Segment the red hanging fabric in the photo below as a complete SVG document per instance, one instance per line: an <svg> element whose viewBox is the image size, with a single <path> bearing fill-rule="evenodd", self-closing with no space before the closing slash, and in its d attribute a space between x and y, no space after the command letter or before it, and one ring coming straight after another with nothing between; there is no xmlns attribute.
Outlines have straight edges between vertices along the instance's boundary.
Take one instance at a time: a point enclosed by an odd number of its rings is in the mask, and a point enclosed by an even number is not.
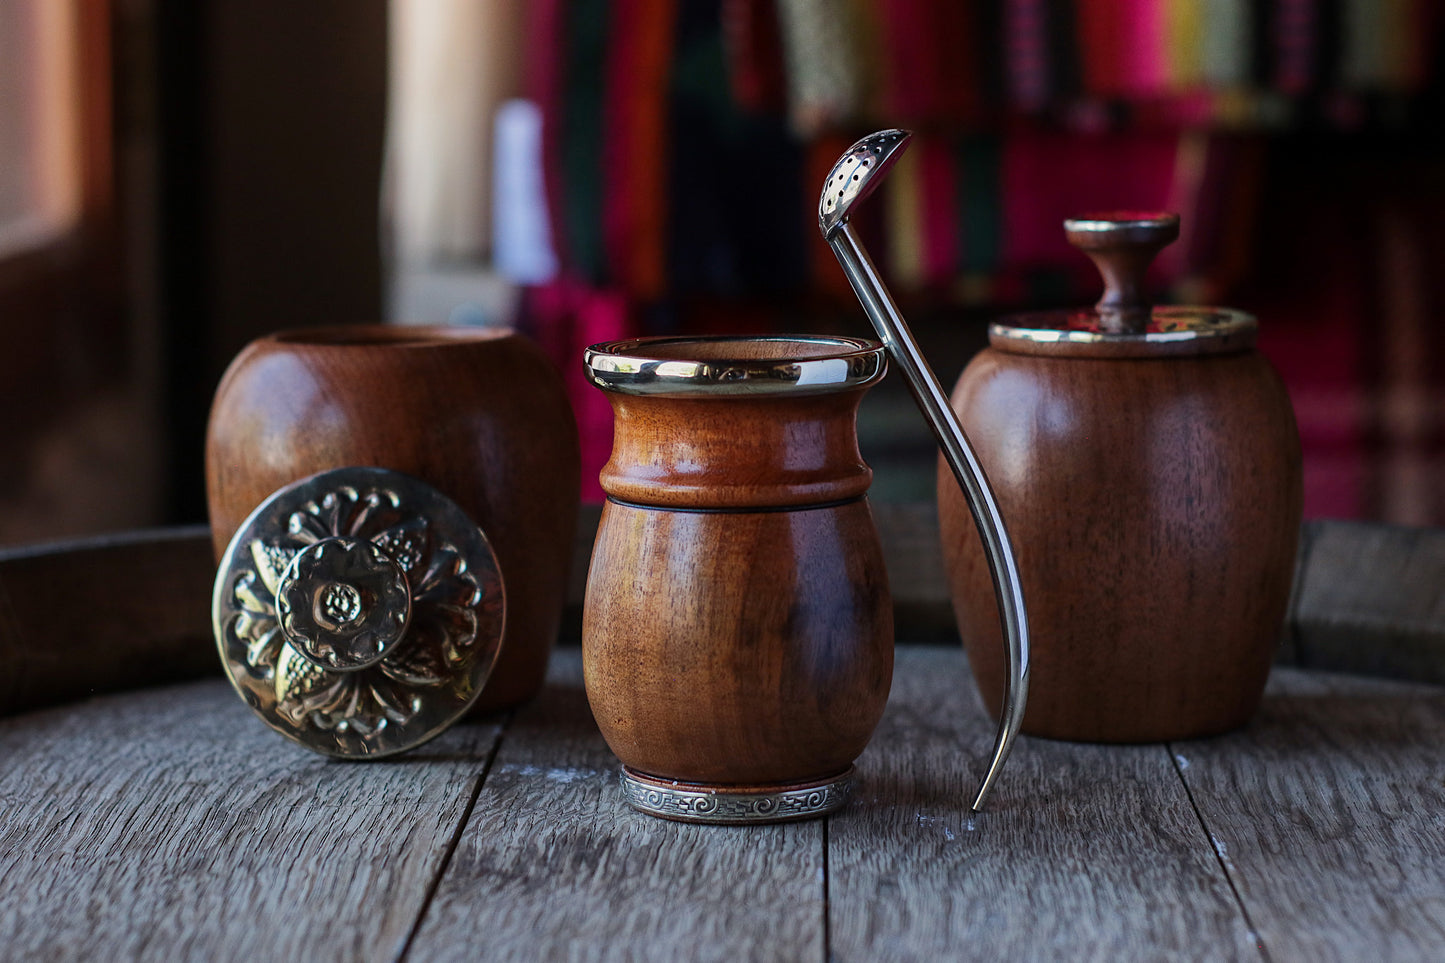
<svg viewBox="0 0 1445 963"><path fill-rule="evenodd" d="M610 32L604 113L604 159L603 228L610 279L642 301L661 297L665 287L667 200L667 131L668 95L676 8L673 0L614 0Z"/></svg>

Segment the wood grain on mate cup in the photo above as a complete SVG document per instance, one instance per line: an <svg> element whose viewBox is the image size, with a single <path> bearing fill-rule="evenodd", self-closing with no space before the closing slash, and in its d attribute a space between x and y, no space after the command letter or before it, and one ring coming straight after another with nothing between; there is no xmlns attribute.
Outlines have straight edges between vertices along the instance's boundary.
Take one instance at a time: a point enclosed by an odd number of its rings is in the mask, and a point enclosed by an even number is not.
<svg viewBox="0 0 1445 963"><path fill-rule="evenodd" d="M1031 696L1022 731L1051 737L1108 742L1156 741L1208 735L1243 725L1258 706L1286 612L1300 525L1302 494L1298 435L1289 399L1276 373L1254 347L1255 319L1229 309L1152 307L1143 300L1143 273L1151 255L1178 234L1177 216L1129 213L1101 214L1067 222L1069 240L1103 265L1108 291L1096 309L1010 317L990 327L990 346L974 358L961 377L951 400L994 488L1014 541L1033 633ZM983 697L996 712L1003 681L993 589L972 521L951 474L940 464L938 486L944 550L959 627Z"/></svg>
<svg viewBox="0 0 1445 963"><path fill-rule="evenodd" d="M607 495L592 559L584 608L583 653L587 695L603 736L625 767L624 787L632 804L655 815L709 822L771 821L820 815L843 803L853 762L869 739L887 700L893 661L892 609L881 551L866 497L872 474L858 451L855 420L859 401L886 368L878 343L838 338L641 339L594 346L587 354L588 376L608 394L615 416L614 450L600 477Z"/></svg>
<svg viewBox="0 0 1445 963"><path fill-rule="evenodd" d="M421 479L450 498L482 528L493 546L505 585L507 612L503 648L477 706L485 710L509 706L531 697L540 687L560 623L578 507L580 472L576 424L558 371L534 344L511 331L466 328L366 325L284 331L252 342L233 361L219 387L211 410L206 453L207 493L215 551L218 558L245 517L278 488L319 471L348 466L382 467Z"/></svg>

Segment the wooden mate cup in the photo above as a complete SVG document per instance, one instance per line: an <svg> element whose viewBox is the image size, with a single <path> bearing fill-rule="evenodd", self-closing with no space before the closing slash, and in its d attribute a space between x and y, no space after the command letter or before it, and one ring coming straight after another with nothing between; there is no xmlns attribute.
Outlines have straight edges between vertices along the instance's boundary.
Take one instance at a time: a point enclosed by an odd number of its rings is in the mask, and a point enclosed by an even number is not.
<svg viewBox="0 0 1445 963"><path fill-rule="evenodd" d="M872 474L857 449L856 411L865 390L885 374L884 352L876 342L842 338L643 339L594 345L585 356L590 379L608 394L615 416L614 449L600 476L607 497L593 554L584 607L583 656L587 694L601 732L624 766L623 785L631 805L657 816L696 822L765 822L821 816L845 802L853 766L882 714L891 681L894 642L891 603L881 551L866 497Z"/></svg>

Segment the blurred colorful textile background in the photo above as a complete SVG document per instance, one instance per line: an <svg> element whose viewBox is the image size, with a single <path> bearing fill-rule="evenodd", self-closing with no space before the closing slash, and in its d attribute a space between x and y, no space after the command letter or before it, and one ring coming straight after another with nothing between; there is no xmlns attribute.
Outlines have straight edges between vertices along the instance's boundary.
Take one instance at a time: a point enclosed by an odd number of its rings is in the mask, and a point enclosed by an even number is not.
<svg viewBox="0 0 1445 963"><path fill-rule="evenodd" d="M1441 150L1440 4L1418 0L536 0L526 5L520 87L540 107L547 219L560 268L553 280L527 290L525 323L573 378L586 443L584 478L593 479L609 448L610 415L601 396L583 386L575 360L586 343L633 334L687 331L814 329L853 323L858 313L846 282L816 229L817 188L837 155L857 136L882 127L911 127L919 137L858 224L917 327L958 326L961 345L978 347L987 318L1012 310L1092 302L1099 287L1091 266L1063 241L1062 218L1090 209L1161 208L1182 213L1183 237L1155 266L1158 288L1174 301L1230 304L1261 316L1263 348L1281 371L1294 398L1306 449L1307 514L1445 525L1445 165ZM934 364L945 381L956 376L960 358Z"/></svg>

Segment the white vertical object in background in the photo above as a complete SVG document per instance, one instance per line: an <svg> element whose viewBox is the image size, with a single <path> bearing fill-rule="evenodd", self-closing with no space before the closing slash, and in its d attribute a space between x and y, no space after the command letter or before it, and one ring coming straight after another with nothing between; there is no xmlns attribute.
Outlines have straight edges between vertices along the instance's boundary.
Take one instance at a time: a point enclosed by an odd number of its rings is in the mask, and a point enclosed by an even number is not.
<svg viewBox="0 0 1445 963"><path fill-rule="evenodd" d="M1201 37L1203 78L1208 85L1217 89L1229 89L1246 87L1250 84L1251 52L1254 40L1251 4L1248 0L1206 0L1201 17L1203 32Z"/></svg>
<svg viewBox="0 0 1445 963"><path fill-rule="evenodd" d="M390 229L390 252L396 271L405 272L416 266L482 261L489 255L492 117L498 104L517 93L522 42L520 0L391 0L389 11L389 91L386 160L386 216Z"/></svg>
<svg viewBox="0 0 1445 963"><path fill-rule="evenodd" d="M872 26L864 21L860 4L833 0L778 0L776 5L788 81L789 110L795 131L805 137L855 121L863 100L861 81L865 71L859 48L859 35Z"/></svg>
<svg viewBox="0 0 1445 963"><path fill-rule="evenodd" d="M506 102L497 110L495 126L493 237L494 263L498 271L511 280L521 284L536 284L552 280L558 269L547 212L543 168L541 111L534 102L518 99Z"/></svg>

